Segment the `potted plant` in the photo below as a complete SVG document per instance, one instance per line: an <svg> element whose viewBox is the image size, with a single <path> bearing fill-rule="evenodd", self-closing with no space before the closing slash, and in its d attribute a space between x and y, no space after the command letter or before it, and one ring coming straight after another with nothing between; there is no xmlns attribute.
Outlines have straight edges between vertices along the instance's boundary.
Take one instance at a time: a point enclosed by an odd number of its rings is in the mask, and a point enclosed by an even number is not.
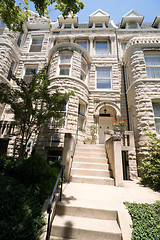
<svg viewBox="0 0 160 240"><path fill-rule="evenodd" d="M90 127L90 131L92 139L92 141L96 141L97 137L96 135L97 131L97 129L98 129L96 125L91 125Z"/></svg>
<svg viewBox="0 0 160 240"><path fill-rule="evenodd" d="M117 120L112 122L111 125L113 126L113 130L116 131L122 132L121 133L125 131L127 123L127 120L125 119L119 119Z"/></svg>

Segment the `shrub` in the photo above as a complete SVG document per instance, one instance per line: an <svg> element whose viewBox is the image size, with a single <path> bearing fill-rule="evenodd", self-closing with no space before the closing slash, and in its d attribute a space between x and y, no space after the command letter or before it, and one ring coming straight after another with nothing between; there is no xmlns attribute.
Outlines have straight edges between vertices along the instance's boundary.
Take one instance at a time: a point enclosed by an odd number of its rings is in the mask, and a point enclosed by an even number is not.
<svg viewBox="0 0 160 240"><path fill-rule="evenodd" d="M32 193L26 188L22 185L18 183L18 181L10 177L4 176L0 176L0 217L0 240L12 239L13 240L38 240L42 232L41 229L44 223L41 213L41 209L37 208L38 204L35 198L33 198Z"/></svg>
<svg viewBox="0 0 160 240"><path fill-rule="evenodd" d="M23 164L20 166L19 171L18 177L19 181L27 187L33 188L32 189L33 193L37 196L41 204L42 203L43 203L45 199L49 197L52 192L54 186L59 172L59 166L58 166L54 164L53 165L49 164L46 160L39 155L37 154L36 154L31 157L24 160Z"/></svg>
<svg viewBox="0 0 160 240"><path fill-rule="evenodd" d="M133 228L132 235L132 240L156 240L160 239L159 237L160 229L160 201L156 202L158 203L152 204L145 204L127 203L129 202L124 203L126 206L131 216L132 220L132 230Z"/></svg>
<svg viewBox="0 0 160 240"><path fill-rule="evenodd" d="M143 159L142 160L141 166L139 168L141 175L141 181L143 184L148 186L152 188L157 191L160 191L160 139L158 138L157 138L156 134L147 129L146 134L148 137L148 146L149 156Z"/></svg>

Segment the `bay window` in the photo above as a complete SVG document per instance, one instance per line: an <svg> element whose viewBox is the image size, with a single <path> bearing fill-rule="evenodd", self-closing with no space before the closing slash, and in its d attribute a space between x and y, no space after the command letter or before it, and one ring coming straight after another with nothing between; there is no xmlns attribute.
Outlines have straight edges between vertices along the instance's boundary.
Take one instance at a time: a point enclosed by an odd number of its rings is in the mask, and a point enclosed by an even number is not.
<svg viewBox="0 0 160 240"><path fill-rule="evenodd" d="M68 51L62 51L61 53L60 51L60 56L59 71L59 75L70 75L71 64L72 52Z"/></svg>
<svg viewBox="0 0 160 240"><path fill-rule="evenodd" d="M81 77L80 75L81 80L85 80L86 78L87 72L87 68L88 68L86 60L82 57L81 62Z"/></svg>
<svg viewBox="0 0 160 240"><path fill-rule="evenodd" d="M98 68L96 69L97 85L97 89L111 89L111 69L109 68Z"/></svg>
<svg viewBox="0 0 160 240"><path fill-rule="evenodd" d="M160 55L145 55L145 61L146 65L147 77L150 78L160 78Z"/></svg>

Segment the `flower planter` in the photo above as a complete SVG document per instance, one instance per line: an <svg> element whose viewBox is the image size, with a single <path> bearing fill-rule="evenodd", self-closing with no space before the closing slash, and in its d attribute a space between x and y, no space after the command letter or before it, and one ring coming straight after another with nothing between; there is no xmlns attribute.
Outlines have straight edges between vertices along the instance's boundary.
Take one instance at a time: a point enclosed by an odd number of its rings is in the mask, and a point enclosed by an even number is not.
<svg viewBox="0 0 160 240"><path fill-rule="evenodd" d="M118 132L123 133L125 131L126 127L125 125L113 125L113 128L114 132Z"/></svg>

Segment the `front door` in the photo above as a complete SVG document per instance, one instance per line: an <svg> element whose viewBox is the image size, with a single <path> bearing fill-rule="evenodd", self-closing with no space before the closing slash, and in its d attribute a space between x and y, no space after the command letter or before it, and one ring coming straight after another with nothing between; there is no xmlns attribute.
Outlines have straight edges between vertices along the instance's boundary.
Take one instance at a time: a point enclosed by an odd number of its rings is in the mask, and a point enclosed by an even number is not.
<svg viewBox="0 0 160 240"><path fill-rule="evenodd" d="M112 121L114 121L114 117L101 117L100 115L99 120L99 126L98 130L99 136L99 144L104 144L104 132L108 129L112 130L113 128L111 124Z"/></svg>

